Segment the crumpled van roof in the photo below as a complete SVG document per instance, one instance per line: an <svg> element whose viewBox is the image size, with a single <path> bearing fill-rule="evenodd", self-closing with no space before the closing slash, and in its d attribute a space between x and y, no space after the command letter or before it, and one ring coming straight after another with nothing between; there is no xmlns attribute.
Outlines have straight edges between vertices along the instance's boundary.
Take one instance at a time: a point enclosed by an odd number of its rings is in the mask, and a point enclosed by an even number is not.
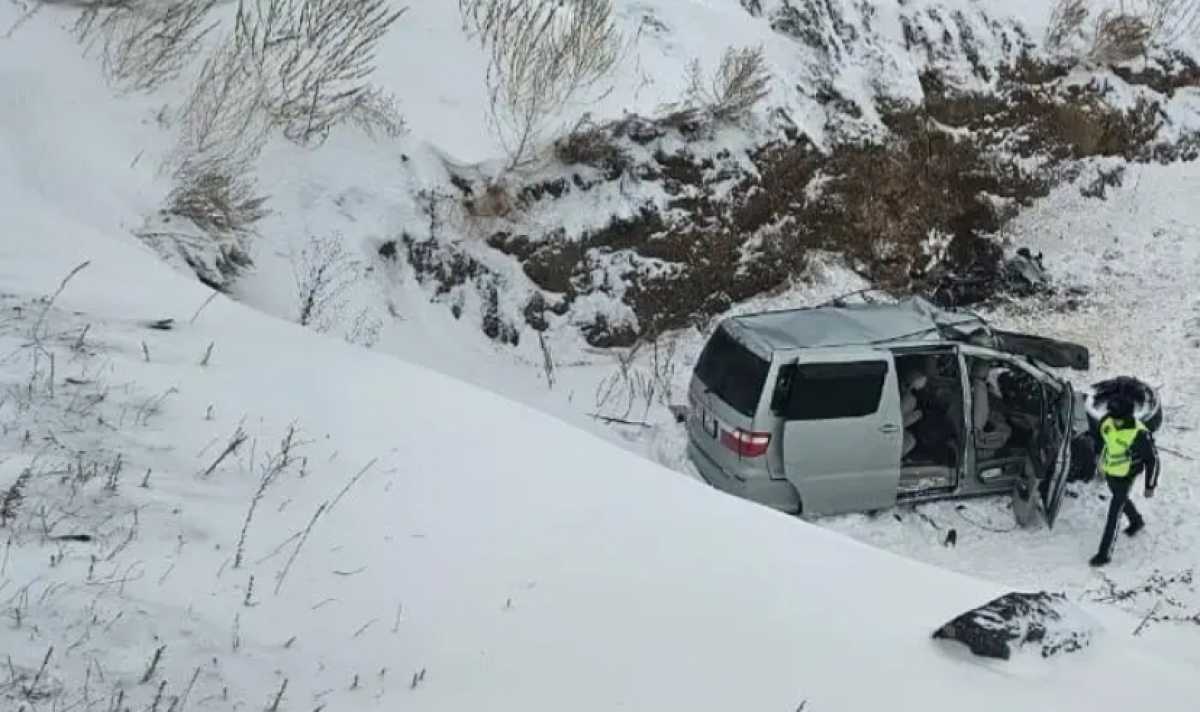
<svg viewBox="0 0 1200 712"><path fill-rule="evenodd" d="M987 324L978 316L941 310L923 298L913 297L894 303L871 303L816 307L768 312L732 317L725 322L727 329L739 340L766 353L808 348L866 345L912 341L966 340L974 332L987 329Z"/></svg>

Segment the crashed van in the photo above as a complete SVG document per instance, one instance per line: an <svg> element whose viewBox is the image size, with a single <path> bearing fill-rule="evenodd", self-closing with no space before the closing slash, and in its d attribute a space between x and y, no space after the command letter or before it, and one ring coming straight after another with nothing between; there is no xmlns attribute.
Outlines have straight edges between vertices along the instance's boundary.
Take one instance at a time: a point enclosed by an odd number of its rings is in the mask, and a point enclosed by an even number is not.
<svg viewBox="0 0 1200 712"><path fill-rule="evenodd" d="M694 369L685 414L689 458L706 481L717 489L785 511L807 516L878 510L902 503L1012 493L1018 520L1024 523L1041 514L1050 527L1058 515L1074 456L1092 457L1091 422L1083 397L1056 370L1089 368L1089 352L1084 346L1037 336L997 330L974 313L941 310L925 300L914 298L895 303L829 304L818 307L735 316L722 320L705 346Z"/></svg>

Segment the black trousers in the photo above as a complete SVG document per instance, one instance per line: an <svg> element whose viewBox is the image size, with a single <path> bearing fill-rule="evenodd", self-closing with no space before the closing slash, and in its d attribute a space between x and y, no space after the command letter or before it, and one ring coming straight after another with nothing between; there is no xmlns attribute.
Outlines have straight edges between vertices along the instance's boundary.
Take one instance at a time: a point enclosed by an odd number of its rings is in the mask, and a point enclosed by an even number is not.
<svg viewBox="0 0 1200 712"><path fill-rule="evenodd" d="M1110 502L1106 523L1098 554L1109 556L1118 522L1123 511L1131 525L1141 523L1143 519L1129 498L1130 493L1136 478L1136 473L1125 477L1116 477L1106 476L1106 480L1112 495Z"/></svg>

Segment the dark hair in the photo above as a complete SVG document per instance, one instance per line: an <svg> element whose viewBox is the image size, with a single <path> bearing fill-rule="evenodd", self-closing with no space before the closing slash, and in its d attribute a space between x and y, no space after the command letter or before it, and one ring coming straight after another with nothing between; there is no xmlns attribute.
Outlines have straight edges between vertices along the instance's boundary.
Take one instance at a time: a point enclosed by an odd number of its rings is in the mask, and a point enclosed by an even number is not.
<svg viewBox="0 0 1200 712"><path fill-rule="evenodd" d="M1134 418L1134 411L1135 407L1133 401L1124 395L1114 395L1107 403L1107 408L1109 415L1117 419L1128 420Z"/></svg>

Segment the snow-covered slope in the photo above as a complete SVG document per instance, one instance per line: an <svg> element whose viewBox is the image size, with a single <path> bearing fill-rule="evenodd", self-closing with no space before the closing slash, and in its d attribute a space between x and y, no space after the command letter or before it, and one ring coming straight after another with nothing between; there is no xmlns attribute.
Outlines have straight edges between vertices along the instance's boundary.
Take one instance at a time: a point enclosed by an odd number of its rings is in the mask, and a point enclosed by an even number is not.
<svg viewBox="0 0 1200 712"><path fill-rule="evenodd" d="M1084 652L1034 665L989 668L929 639L932 629L1004 589L900 558L710 490L536 412L432 372L316 335L219 297L191 320L209 292L163 265L144 249L37 208L31 189L7 180L3 194L27 216L0 242L5 399L2 473L7 483L31 471L6 532L4 626L0 642L20 680L3 691L9 705L103 707L117 693L135 710L149 706L161 683L164 701L187 694L188 710L267 707L286 680L281 709L664 709L885 709L910 710L991 709L1121 710L1151 701L1162 711L1193 708L1197 669L1112 630ZM288 423L300 428L291 463L266 488L239 546L243 520ZM205 475L240 422L252 440ZM88 260L53 303L42 301L83 260ZM172 331L149 329L146 321L176 318ZM55 540L65 534L90 534L90 543ZM34 367L35 332L44 354Z"/></svg>
<svg viewBox="0 0 1200 712"><path fill-rule="evenodd" d="M686 472L681 433L663 406L686 380L703 336L691 330L668 335L669 369L645 351L626 372L563 329L545 335L555 369L547 376L538 338L527 331L519 349L496 346L479 333L487 302L474 287L440 295L378 252L406 231L422 238L441 219L443 240L499 275L498 310L520 314L526 278L453 211L423 213L420 191L448 187L452 170L482 176L497 153L483 116L482 59L460 31L453 3L414 3L381 52L380 82L399 93L412 133L383 143L340 129L316 152L272 142L257 167L275 213L262 224L254 268L233 286L241 305L197 285L186 269L172 270L132 234L161 204L170 182L158 171L175 132L161 107L178 103L180 86L151 96L115 97L66 31L72 16L50 6L0 43L0 486L7 494L28 469L0 557L0 649L13 663L0 677L0 708L111 710L114 693L133 709L149 709L163 680L162 710L180 695L182 709L269 708L287 681L278 710L437 709L961 709L1195 709L1198 658L1191 623L1154 620L1138 637L1129 636L1146 614L1184 616L1200 607L1194 588L1196 506L1187 477L1199 444L1173 429L1162 441L1176 452L1143 538L1120 547L1112 584L1131 590L1159 569L1160 587L1113 600L1129 613L1094 605L1106 583L1083 566L1098 535L1101 491L1080 487L1055 532L1001 532L1009 515L1001 501L830 520L814 527L715 493L701 484L610 446L613 442ZM1076 313L998 313L1001 320L1096 344L1103 372L1142 372L1149 343L1180 429L1196 419L1183 400L1198 389L1181 354L1194 336L1194 257L1193 167L1131 168L1107 204L1085 199L1069 184L1014 226L1013 237L1044 250L1066 286L1089 286L1097 298ZM778 79L772 95L817 139L829 115L811 96L828 81L841 97L866 97L881 82L893 97L917 92L926 50L905 47L903 26L890 3L874 14L872 42L846 44L836 64L812 66L819 52L770 27L782 7L803 7L836 36L864 25L863 3L735 2L618 2L624 28L644 30L611 95L579 104L602 119L676 100L693 57L711 69L725 45L763 42ZM928 639L935 626L1011 587L1066 589L1109 628L1090 650L1050 661L986 666ZM294 269L311 236L330 237L357 263L336 338L361 314L382 326L374 354L297 328ZM932 34L942 31L926 10L940 6L955 38L958 9L992 60L1004 43L981 28L978 10L1021 19L1036 37L1043 4L954 2L903 4ZM805 304L862 286L839 262L811 278L736 309ZM544 226L592 224L632 210L637 201L575 197L536 214ZM235 566L248 508L290 422L300 428L295 456L257 503ZM396 355L536 406L541 413L384 354ZM82 261L89 260L40 320L47 296ZM957 54L932 63L970 79L970 62ZM1111 258L1082 235L1129 241ZM248 439L206 475L240 425ZM714 141L745 149L754 137L729 131ZM1124 291L1149 269L1163 287ZM609 429L587 415L646 422ZM956 550L942 546L948 521L960 529ZM0 3L0 30L15 17L15 3ZM1114 308L1136 329L1111 331ZM1175 97L1175 110L1194 105L1194 89ZM170 317L174 330L149 329L146 322ZM1107 354L1101 334L1124 345ZM1174 603L1152 610L1156 591Z"/></svg>

